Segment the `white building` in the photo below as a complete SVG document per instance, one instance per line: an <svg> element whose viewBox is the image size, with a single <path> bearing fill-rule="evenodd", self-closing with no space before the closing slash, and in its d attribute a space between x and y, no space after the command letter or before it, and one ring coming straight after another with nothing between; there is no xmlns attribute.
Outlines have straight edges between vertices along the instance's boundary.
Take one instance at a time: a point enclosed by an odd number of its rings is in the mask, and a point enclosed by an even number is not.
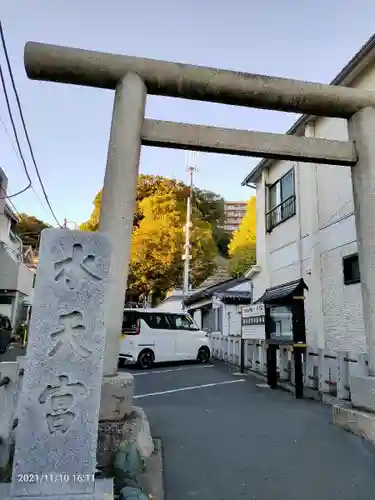
<svg viewBox="0 0 375 500"><path fill-rule="evenodd" d="M357 250L350 167L320 165L278 160L262 160L244 181L244 185L255 185L257 204L257 263L247 275L254 280L254 301L261 297L267 288L302 278L308 287L305 303L306 331L307 341L320 347L339 351L366 352ZM333 81L332 84L375 91L375 35L360 50ZM347 121L342 119L302 116L287 133L301 136L341 140L348 140Z"/></svg>
<svg viewBox="0 0 375 500"><path fill-rule="evenodd" d="M206 287L202 287L192 292L183 302L185 307L192 316L199 327L210 333L219 333L224 336L237 336L241 335L241 314L240 310L241 306L249 305L252 301L252 281L244 277L239 278L231 278L217 282Z"/></svg>
<svg viewBox="0 0 375 500"><path fill-rule="evenodd" d="M230 232L233 232L239 229L239 227L246 213L247 202L239 201L225 201L224 204L224 215L225 221L223 230Z"/></svg>
<svg viewBox="0 0 375 500"><path fill-rule="evenodd" d="M182 289L175 289L168 293L167 296L156 308L163 311L174 312L183 312L183 301L184 295Z"/></svg>
<svg viewBox="0 0 375 500"><path fill-rule="evenodd" d="M0 184L1 188L0 203L0 313L8 316L14 329L16 329L20 321L24 320L32 293L34 277L34 271L26 266L24 259L24 251L22 242L14 231L18 218L5 199L7 188L7 178L0 168Z"/></svg>

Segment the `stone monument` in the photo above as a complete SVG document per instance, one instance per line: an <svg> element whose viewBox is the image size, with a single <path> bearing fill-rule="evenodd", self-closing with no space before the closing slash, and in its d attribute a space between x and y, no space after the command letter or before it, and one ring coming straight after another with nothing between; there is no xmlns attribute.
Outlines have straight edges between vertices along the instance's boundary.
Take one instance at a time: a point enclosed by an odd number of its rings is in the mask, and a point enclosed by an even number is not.
<svg viewBox="0 0 375 500"><path fill-rule="evenodd" d="M106 292L109 280L110 260L110 244L106 234L56 229L47 229L42 232L38 269L27 353L27 360L18 409L19 424L17 430L11 487L5 496L12 499L25 498L31 500L44 499L63 500L108 499L113 497L112 480L95 479L98 426L105 341Z"/></svg>

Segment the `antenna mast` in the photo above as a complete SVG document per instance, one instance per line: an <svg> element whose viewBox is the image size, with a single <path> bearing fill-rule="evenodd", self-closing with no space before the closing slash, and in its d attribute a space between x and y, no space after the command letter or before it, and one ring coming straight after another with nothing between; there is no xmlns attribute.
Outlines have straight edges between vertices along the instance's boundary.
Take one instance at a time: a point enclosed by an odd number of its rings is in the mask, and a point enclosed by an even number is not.
<svg viewBox="0 0 375 500"><path fill-rule="evenodd" d="M190 240L192 225L192 206L193 184L193 180L194 174L197 170L197 166L198 152L194 151L188 151L186 154L186 166L189 177L190 182L189 189L189 195L187 201L187 209L185 231L185 252L183 256L184 264L183 291L184 297L187 297L189 293L189 281L190 261L192 257L190 253Z"/></svg>

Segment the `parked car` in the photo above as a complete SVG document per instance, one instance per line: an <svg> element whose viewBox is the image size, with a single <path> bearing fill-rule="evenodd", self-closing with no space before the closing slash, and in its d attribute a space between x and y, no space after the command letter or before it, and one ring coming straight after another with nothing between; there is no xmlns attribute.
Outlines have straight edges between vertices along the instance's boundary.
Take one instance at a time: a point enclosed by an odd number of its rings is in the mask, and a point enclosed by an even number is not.
<svg viewBox="0 0 375 500"><path fill-rule="evenodd" d="M7 316L0 314L0 354L4 354L8 348L9 345L11 341L12 335L12 329L10 320Z"/></svg>
<svg viewBox="0 0 375 500"><path fill-rule="evenodd" d="M142 368L150 368L154 362L168 362L188 360L197 360L202 363L207 363L210 358L209 340L206 333L199 328L189 314L185 313L163 312L156 309L124 309L122 333L119 357L119 363L136 363Z"/></svg>

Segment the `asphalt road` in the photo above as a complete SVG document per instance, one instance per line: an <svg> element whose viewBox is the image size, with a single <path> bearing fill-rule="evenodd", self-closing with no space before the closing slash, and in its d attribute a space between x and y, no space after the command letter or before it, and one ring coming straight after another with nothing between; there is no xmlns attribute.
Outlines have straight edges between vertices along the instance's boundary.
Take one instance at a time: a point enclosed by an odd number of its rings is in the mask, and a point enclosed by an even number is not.
<svg viewBox="0 0 375 500"><path fill-rule="evenodd" d="M375 451L367 442L330 424L330 407L313 401L297 400L289 393L257 386L260 382L251 376L243 378L232 375L227 366L205 367L194 365L159 368L146 372L133 371L136 383L136 404L144 408L150 420L153 436L162 438L164 454L166 500L303 500L373 500L375 488ZM203 385L207 387L194 388Z"/></svg>
<svg viewBox="0 0 375 500"><path fill-rule="evenodd" d="M26 349L25 349L20 346L15 344L11 344L10 346L4 354L0 354L0 362L5 361L16 361L18 356L21 356L25 355Z"/></svg>

